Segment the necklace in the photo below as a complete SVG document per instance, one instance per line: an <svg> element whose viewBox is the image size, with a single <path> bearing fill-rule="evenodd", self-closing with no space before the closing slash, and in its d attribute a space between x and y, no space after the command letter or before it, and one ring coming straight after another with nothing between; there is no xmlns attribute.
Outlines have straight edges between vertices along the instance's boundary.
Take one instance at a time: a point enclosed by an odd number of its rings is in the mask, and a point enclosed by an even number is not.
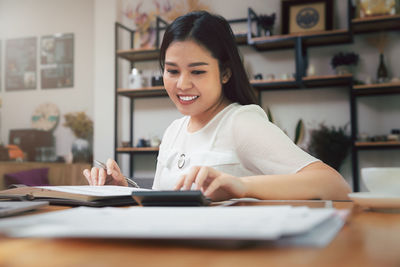
<svg viewBox="0 0 400 267"><path fill-rule="evenodd" d="M182 169L185 164L185 154L181 154L178 161L178 168L181 169Z"/></svg>

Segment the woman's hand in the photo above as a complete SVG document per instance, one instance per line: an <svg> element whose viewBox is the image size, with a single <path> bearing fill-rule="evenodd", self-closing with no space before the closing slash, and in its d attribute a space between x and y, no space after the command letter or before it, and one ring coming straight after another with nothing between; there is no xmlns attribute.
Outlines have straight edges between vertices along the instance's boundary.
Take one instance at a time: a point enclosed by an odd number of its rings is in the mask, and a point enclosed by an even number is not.
<svg viewBox="0 0 400 267"><path fill-rule="evenodd" d="M197 190L201 190L205 196L210 197L214 201L218 201L225 200L233 198L240 198L245 196L246 192L246 187L240 178L229 175L216 170L210 167L202 166L196 166L191 168L189 172L181 177L178 181L175 187L175 190L191 190L192 184L196 184L195 189Z"/></svg>
<svg viewBox="0 0 400 267"><path fill-rule="evenodd" d="M83 170L83 174L88 181L90 185L111 185L128 186L127 182L124 176L121 172L119 167L115 160L109 159L108 159L106 164L107 168L107 170L106 170L102 168L93 167L91 170L87 169Z"/></svg>

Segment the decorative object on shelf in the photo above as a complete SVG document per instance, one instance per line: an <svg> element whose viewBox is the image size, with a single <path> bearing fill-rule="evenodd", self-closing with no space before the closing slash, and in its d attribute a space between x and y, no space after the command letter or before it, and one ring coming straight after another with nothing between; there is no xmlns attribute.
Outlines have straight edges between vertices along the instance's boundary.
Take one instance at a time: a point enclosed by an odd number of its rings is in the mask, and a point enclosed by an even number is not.
<svg viewBox="0 0 400 267"><path fill-rule="evenodd" d="M358 63L359 59L359 55L353 52L340 52L336 54L335 54L331 60L331 65L334 69L337 75L350 74L354 74L354 69L355 67Z"/></svg>
<svg viewBox="0 0 400 267"><path fill-rule="evenodd" d="M151 148L152 147L159 147L161 143L161 141L159 137L157 136L153 136L150 141Z"/></svg>
<svg viewBox="0 0 400 267"><path fill-rule="evenodd" d="M307 76L315 76L316 74L315 68L314 64L309 64L307 70Z"/></svg>
<svg viewBox="0 0 400 267"><path fill-rule="evenodd" d="M387 136L387 140L390 141L400 141L400 129L392 129L390 134Z"/></svg>
<svg viewBox="0 0 400 267"><path fill-rule="evenodd" d="M281 4L282 18L282 34L287 34L303 32L314 31L323 31L332 29L333 21L333 0L305 0L301 1L295 0L282 0Z"/></svg>
<svg viewBox="0 0 400 267"><path fill-rule="evenodd" d="M379 65L377 71L377 83L385 83L389 81L388 72L386 65L384 61L384 56L381 52L379 59Z"/></svg>
<svg viewBox="0 0 400 267"><path fill-rule="evenodd" d="M266 77L267 82L268 81L272 81L275 80L275 75L273 74L267 74Z"/></svg>
<svg viewBox="0 0 400 267"><path fill-rule="evenodd" d="M163 77L160 75L156 76L152 76L151 79L151 86L161 86L165 85L163 83Z"/></svg>
<svg viewBox="0 0 400 267"><path fill-rule="evenodd" d="M40 130L51 131L55 129L58 123L60 115L60 112L56 104L48 102L45 103L41 104L34 110L34 111L31 118L32 128Z"/></svg>
<svg viewBox="0 0 400 267"><path fill-rule="evenodd" d="M74 134L77 139L73 142L71 150L73 157L73 162L92 162L92 151L91 144L93 133L93 123L91 119L87 116L85 112L75 112L64 114L65 122L63 126L70 128Z"/></svg>
<svg viewBox="0 0 400 267"><path fill-rule="evenodd" d="M257 80L262 80L263 79L263 75L261 73L257 73L259 74L254 75L254 79Z"/></svg>
<svg viewBox="0 0 400 267"><path fill-rule="evenodd" d="M122 147L130 147L131 146L131 142L129 141L122 141L121 143Z"/></svg>
<svg viewBox="0 0 400 267"><path fill-rule="evenodd" d="M150 140L144 138L140 138L137 143L136 147L150 147Z"/></svg>
<svg viewBox="0 0 400 267"><path fill-rule="evenodd" d="M373 16L392 15L396 14L396 1L398 0L358 0L357 6L358 12L358 16L361 18Z"/></svg>
<svg viewBox="0 0 400 267"><path fill-rule="evenodd" d="M367 42L372 46L376 48L379 52L379 63L377 71L377 78L376 82L379 83L384 83L389 81L390 80L387 67L386 66L384 60L384 52L387 44L389 40L388 35L383 32L379 34L378 38L375 36L368 38L367 37Z"/></svg>
<svg viewBox="0 0 400 267"><path fill-rule="evenodd" d="M143 87L143 79L142 75L138 69L134 68L133 68L130 75L129 76L129 83L128 85L129 89L138 89Z"/></svg>
<svg viewBox="0 0 400 267"><path fill-rule="evenodd" d="M311 131L310 141L308 145L308 150L310 154L321 160L338 171L344 160L349 153L352 141L351 142L351 137L347 132L347 125L337 128L333 126L329 127L322 123L321 123L318 128Z"/></svg>
<svg viewBox="0 0 400 267"><path fill-rule="evenodd" d="M271 15L264 15L260 14L258 17L258 21L257 22L260 27L264 30L264 35L267 36L272 36L273 34L273 29L275 22L276 17L276 13L272 13Z"/></svg>

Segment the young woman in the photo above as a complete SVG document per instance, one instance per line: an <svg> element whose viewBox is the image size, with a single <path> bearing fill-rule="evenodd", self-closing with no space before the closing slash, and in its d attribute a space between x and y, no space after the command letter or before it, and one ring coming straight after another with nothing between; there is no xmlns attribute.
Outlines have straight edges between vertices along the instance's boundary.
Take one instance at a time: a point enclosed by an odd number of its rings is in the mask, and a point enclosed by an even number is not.
<svg viewBox="0 0 400 267"><path fill-rule="evenodd" d="M166 28L160 51L160 64L163 71L164 86L170 98L184 117L173 122L164 134L159 153L153 189L164 190L202 190L205 195L215 200L222 200L232 198L250 197L262 199L346 199L350 189L341 175L329 166L300 149L277 127L269 121L264 111L255 103L255 99L235 43L234 35L227 21L219 16L202 11L189 13L177 19ZM128 185L115 160L108 159L107 164L107 173L102 169L94 168L84 171L85 176L91 185L100 185L107 184Z"/></svg>

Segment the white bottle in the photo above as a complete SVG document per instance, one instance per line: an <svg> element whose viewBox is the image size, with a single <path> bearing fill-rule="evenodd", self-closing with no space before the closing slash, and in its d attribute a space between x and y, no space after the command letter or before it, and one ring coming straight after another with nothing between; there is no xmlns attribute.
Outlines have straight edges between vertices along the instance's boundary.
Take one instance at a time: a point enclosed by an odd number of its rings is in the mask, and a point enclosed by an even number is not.
<svg viewBox="0 0 400 267"><path fill-rule="evenodd" d="M128 84L129 89L138 89L142 87L143 81L142 75L139 73L138 69L134 68L133 67L131 74L129 76L129 86Z"/></svg>

